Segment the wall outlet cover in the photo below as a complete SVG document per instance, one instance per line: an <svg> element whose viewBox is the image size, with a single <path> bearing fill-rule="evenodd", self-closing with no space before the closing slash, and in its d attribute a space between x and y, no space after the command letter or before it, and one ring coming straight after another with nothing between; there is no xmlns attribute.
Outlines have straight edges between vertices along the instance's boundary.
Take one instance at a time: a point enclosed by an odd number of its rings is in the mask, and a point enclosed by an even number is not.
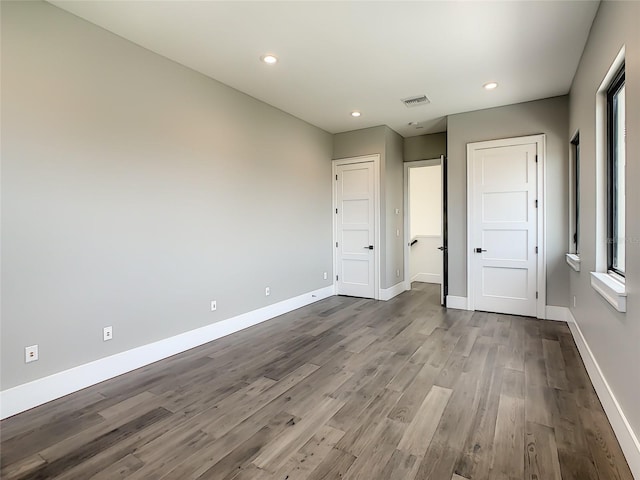
<svg viewBox="0 0 640 480"><path fill-rule="evenodd" d="M112 340L113 336L113 328L112 326L108 326L103 328L103 341L107 341Z"/></svg>
<svg viewBox="0 0 640 480"><path fill-rule="evenodd" d="M28 363L36 361L39 359L39 349L38 345L31 345L33 346L29 346L25 347L25 363Z"/></svg>

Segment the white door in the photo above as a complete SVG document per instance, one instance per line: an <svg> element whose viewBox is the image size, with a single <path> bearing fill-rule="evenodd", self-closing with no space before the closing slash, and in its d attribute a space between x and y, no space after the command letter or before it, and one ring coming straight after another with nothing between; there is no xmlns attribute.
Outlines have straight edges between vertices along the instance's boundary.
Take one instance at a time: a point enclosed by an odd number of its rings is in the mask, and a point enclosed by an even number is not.
<svg viewBox="0 0 640 480"><path fill-rule="evenodd" d="M375 298L375 256L374 249L379 246L374 243L375 233L375 179L374 162L359 163L336 166L336 241L337 294L369 298Z"/></svg>
<svg viewBox="0 0 640 480"><path fill-rule="evenodd" d="M536 159L538 144L534 141L526 143L509 144L487 148L469 148L469 170L470 180L473 184L470 189L470 265L472 282L471 286L474 310L480 310L528 316L537 316L537 172Z"/></svg>

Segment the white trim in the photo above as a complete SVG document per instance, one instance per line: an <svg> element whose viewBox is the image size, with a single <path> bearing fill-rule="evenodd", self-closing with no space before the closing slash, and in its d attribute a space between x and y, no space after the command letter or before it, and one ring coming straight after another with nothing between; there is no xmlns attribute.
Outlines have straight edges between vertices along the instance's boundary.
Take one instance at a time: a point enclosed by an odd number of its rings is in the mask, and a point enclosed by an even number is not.
<svg viewBox="0 0 640 480"><path fill-rule="evenodd" d="M389 288L385 289L380 289L378 296L381 301L387 301L402 293L406 290L405 282L402 281Z"/></svg>
<svg viewBox="0 0 640 480"><path fill-rule="evenodd" d="M438 158L404 162L404 193L403 197L404 207L404 261L405 283L405 290L411 290L411 282L414 280L409 280L410 270L410 258L411 252L410 247L410 243L413 239L409 240L410 236L410 222L409 199L410 192L409 183L409 169L438 165L442 165L442 156ZM440 235L416 235L415 238L423 238L442 237L443 231ZM442 284L441 281L436 283Z"/></svg>
<svg viewBox="0 0 640 480"><path fill-rule="evenodd" d="M545 309L545 319L566 322L568 322L568 316L570 312L568 308L559 306L547 305Z"/></svg>
<svg viewBox="0 0 640 480"><path fill-rule="evenodd" d="M381 233L380 229L381 221L381 204L380 182L381 174L380 167L381 163L380 158L380 154L369 155L332 160L332 191L333 239L332 244L334 273L333 275L334 289L337 293L337 288L336 275L338 271L337 258L335 245L337 240L337 228L335 211L337 207L337 192L335 180L337 172L337 166L361 163L373 162L374 166L374 190L375 194L374 207L374 232L375 238L374 259L375 263L374 270L374 299L380 299L381 257Z"/></svg>
<svg viewBox="0 0 640 480"><path fill-rule="evenodd" d="M595 234L596 241L595 248L595 271L600 272L606 272L608 267L607 262L607 239L608 235L607 230L607 141L607 91L613 79L625 60L626 47L623 45L604 77L597 91L595 98L596 115L595 120L595 180L596 184L595 197Z"/></svg>
<svg viewBox="0 0 640 480"><path fill-rule="evenodd" d="M567 253L565 256L566 261L569 266L578 273L580 270L580 263L581 261L579 255L578 255L574 253Z"/></svg>
<svg viewBox="0 0 640 480"><path fill-rule="evenodd" d="M448 295L446 299L446 308L450 308L464 310L470 310L468 303L468 297L463 297Z"/></svg>
<svg viewBox="0 0 640 480"><path fill-rule="evenodd" d="M597 361L570 310L568 316L568 324L577 347L598 397L609 420L629 466L634 478L640 479L640 442L628 421L622 409L608 383Z"/></svg>
<svg viewBox="0 0 640 480"><path fill-rule="evenodd" d="M217 339L334 295L334 288L332 285L212 324L85 364L21 385L0 392L0 418L3 419L101 382Z"/></svg>
<svg viewBox="0 0 640 480"><path fill-rule="evenodd" d="M467 270L467 301L469 310L475 310L475 304L473 291L472 258L470 254L473 248L472 241L472 219L473 186L471 164L472 152L475 150L506 146L536 143L538 159L537 166L537 197L538 203L537 214L537 243L539 250L537 257L537 285L538 297L536 303L536 318L545 318L546 310L546 211L545 203L546 187L545 166L546 162L546 134L535 135L480 142L467 143L467 238L467 252L466 256Z"/></svg>
<svg viewBox="0 0 640 480"><path fill-rule="evenodd" d="M607 273L597 272L591 272L591 286L601 295L619 312L626 312L626 299L627 295L625 285L613 278L613 276Z"/></svg>
<svg viewBox="0 0 640 480"><path fill-rule="evenodd" d="M419 282L426 283L441 284L442 279L440 274L428 273L418 273L411 278L411 282Z"/></svg>

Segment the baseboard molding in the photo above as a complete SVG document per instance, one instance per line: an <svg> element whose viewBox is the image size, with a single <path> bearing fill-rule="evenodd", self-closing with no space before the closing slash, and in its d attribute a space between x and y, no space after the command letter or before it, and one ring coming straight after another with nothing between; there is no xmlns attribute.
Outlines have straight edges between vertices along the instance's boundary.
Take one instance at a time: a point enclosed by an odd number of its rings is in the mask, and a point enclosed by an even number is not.
<svg viewBox="0 0 640 480"><path fill-rule="evenodd" d="M592 383L624 454L634 478L640 479L640 441L628 422L624 413L616 399L587 342L570 310L568 309L567 321L573 337Z"/></svg>
<svg viewBox="0 0 640 480"><path fill-rule="evenodd" d="M547 305L545 308L545 319L565 322L569 322L568 317L570 314L570 310L566 307Z"/></svg>
<svg viewBox="0 0 640 480"><path fill-rule="evenodd" d="M0 418L3 419L101 382L217 339L334 295L336 289L332 285L209 325L85 364L21 385L0 392Z"/></svg>
<svg viewBox="0 0 640 480"><path fill-rule="evenodd" d="M463 297L448 295L446 298L446 307L455 309L468 310L468 302L467 297Z"/></svg>
<svg viewBox="0 0 640 480"><path fill-rule="evenodd" d="M389 288L385 289L379 289L379 300L387 301L402 293L406 291L405 282L400 282L395 285Z"/></svg>
<svg viewBox="0 0 640 480"><path fill-rule="evenodd" d="M412 282L416 281L417 282L428 283L441 284L441 274L423 273L419 273L414 275L411 280Z"/></svg>

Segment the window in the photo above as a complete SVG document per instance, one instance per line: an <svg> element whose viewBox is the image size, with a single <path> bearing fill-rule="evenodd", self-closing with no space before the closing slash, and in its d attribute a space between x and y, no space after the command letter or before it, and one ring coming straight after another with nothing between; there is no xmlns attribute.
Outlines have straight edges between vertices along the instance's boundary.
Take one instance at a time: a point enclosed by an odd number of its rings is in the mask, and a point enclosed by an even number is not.
<svg viewBox="0 0 640 480"><path fill-rule="evenodd" d="M569 171L570 175L569 194L569 203L570 207L569 216L569 233L570 237L569 250L565 256L567 264L576 272L580 272L579 239L579 230L580 188L580 152L579 133L576 133L570 143L570 162Z"/></svg>
<svg viewBox="0 0 640 480"><path fill-rule="evenodd" d="M595 262L596 270L590 273L592 287L619 312L626 312L625 257L625 165L626 161L625 132L626 127L625 114L625 47L623 46L606 75L596 95L596 158L597 178L603 179L596 184L596 250ZM567 254L568 263L571 255Z"/></svg>
<svg viewBox="0 0 640 480"><path fill-rule="evenodd" d="M580 216L579 218L580 190L579 186L580 180L580 151L579 134L576 135L571 142L572 146L573 160L572 164L573 172L573 196L572 200L573 212L573 219L572 226L573 234L572 238L573 244L573 253L579 256L579 224Z"/></svg>
<svg viewBox="0 0 640 480"><path fill-rule="evenodd" d="M623 64L607 90L607 248L607 267L609 272L616 274L623 278L625 274L625 141L626 132L625 111L625 70Z"/></svg>

